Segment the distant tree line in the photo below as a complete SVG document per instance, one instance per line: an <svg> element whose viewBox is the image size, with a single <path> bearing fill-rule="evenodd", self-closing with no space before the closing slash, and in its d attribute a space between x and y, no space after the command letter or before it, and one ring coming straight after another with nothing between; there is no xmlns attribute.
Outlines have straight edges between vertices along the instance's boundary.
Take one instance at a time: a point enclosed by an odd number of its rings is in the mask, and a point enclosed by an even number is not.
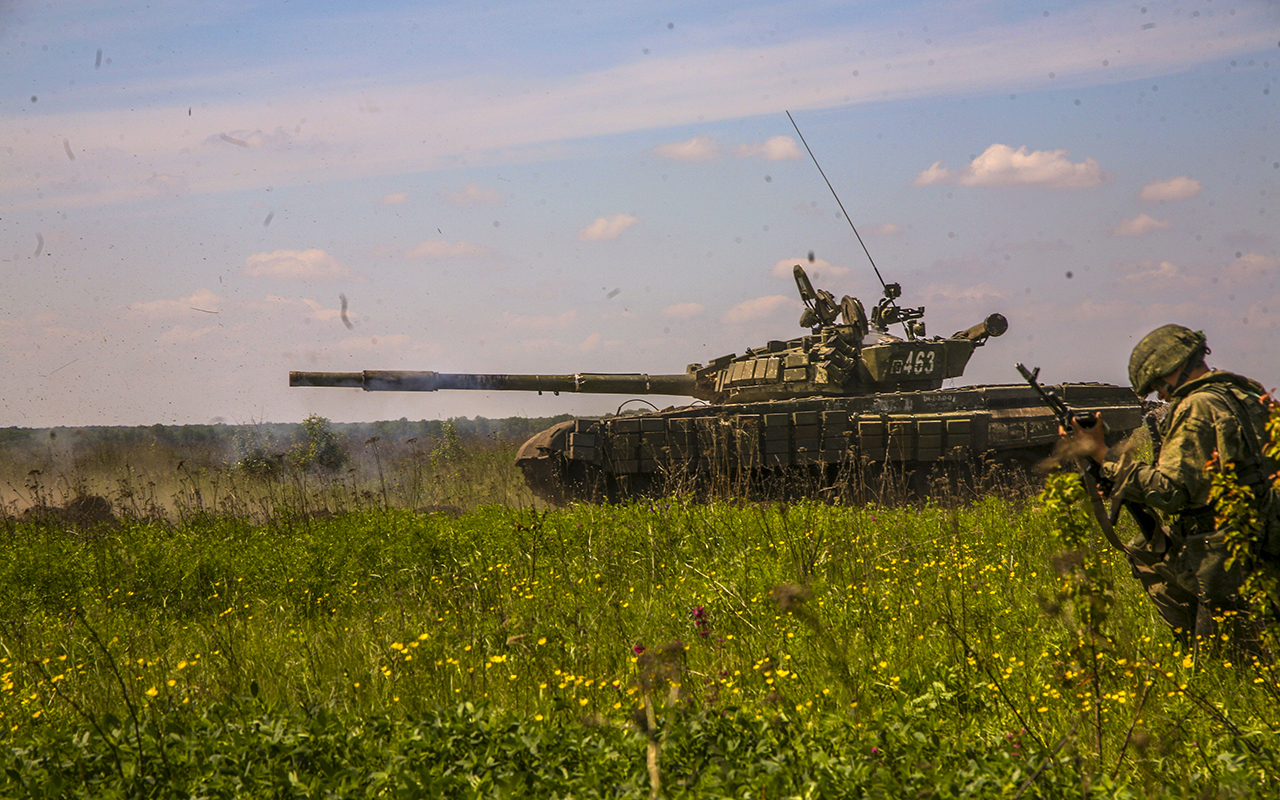
<svg viewBox="0 0 1280 800"><path fill-rule="evenodd" d="M34 451L62 444L74 443L77 448L91 447L96 451L124 450L154 447L180 452L184 450L203 451L223 448L237 439L253 438L280 441L291 441L306 438L306 423L263 423L241 425L213 424L129 426L93 426L36 428L0 427L0 452ZM500 419L458 417L446 420L410 420L406 418L373 422L347 423L324 421L334 434L350 442L362 443L375 436L387 443L416 439L423 442L445 438L446 430L452 428L450 435L465 440L500 438L521 441L552 425L573 418L566 414L553 417L535 418L512 417Z"/></svg>

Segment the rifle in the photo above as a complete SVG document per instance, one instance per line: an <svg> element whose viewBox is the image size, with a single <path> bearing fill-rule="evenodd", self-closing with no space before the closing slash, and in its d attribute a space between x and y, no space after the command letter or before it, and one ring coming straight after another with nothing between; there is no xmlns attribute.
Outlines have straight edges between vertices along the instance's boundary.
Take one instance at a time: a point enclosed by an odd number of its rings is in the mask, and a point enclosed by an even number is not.
<svg viewBox="0 0 1280 800"><path fill-rule="evenodd" d="M1148 507L1132 501L1122 501L1117 504L1114 500L1109 521L1114 525L1118 520L1121 508L1127 509L1139 527L1152 553L1161 557L1174 543L1167 537L1165 529L1158 515ZM1151 443L1153 464L1159 461L1163 438L1158 426L1157 418L1155 412L1149 412L1142 417Z"/></svg>
<svg viewBox="0 0 1280 800"><path fill-rule="evenodd" d="M1098 423L1098 416L1096 412L1088 411L1077 411L1071 408L1051 389L1047 389L1038 382L1039 366L1030 371L1019 361L1015 366L1021 375L1037 393L1045 404L1053 411L1059 424L1066 433L1071 434L1074 429L1073 423L1078 423L1081 428L1092 428ZM1104 432L1109 430L1104 423Z"/></svg>
<svg viewBox="0 0 1280 800"><path fill-rule="evenodd" d="M1145 414L1143 418L1151 443L1153 454L1153 460L1158 461L1163 442L1163 437L1159 429L1156 413L1153 411Z"/></svg>
<svg viewBox="0 0 1280 800"><path fill-rule="evenodd" d="M1109 543L1132 560L1134 551L1120 540L1114 528L1120 506L1113 503L1113 510L1109 514L1103 503L1103 492L1110 493L1110 482L1103 478L1100 465L1091 458L1077 456L1074 460L1090 501L1094 515ZM1020 362L1015 365L1020 374L1054 413L1061 428L1069 436L1073 435L1076 423L1082 428L1092 428L1099 424L1100 418L1096 412L1074 410L1051 389L1047 389L1038 382L1039 368L1030 371ZM1129 509L1149 540L1145 521L1150 521L1158 528L1158 524L1151 518L1146 508L1127 502L1122 504ZM1102 422L1104 433L1109 429Z"/></svg>

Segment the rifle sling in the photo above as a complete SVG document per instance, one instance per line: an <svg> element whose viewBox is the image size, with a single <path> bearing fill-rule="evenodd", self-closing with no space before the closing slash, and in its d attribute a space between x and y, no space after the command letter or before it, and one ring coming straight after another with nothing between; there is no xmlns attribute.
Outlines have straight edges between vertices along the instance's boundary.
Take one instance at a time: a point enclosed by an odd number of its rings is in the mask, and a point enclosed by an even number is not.
<svg viewBox="0 0 1280 800"><path fill-rule="evenodd" d="M1112 523L1111 515L1106 510L1102 497L1098 491L1097 482L1090 470L1079 464L1079 472L1087 492L1094 515L1098 522L1107 541L1116 549L1127 556L1132 556L1130 548L1120 540Z"/></svg>

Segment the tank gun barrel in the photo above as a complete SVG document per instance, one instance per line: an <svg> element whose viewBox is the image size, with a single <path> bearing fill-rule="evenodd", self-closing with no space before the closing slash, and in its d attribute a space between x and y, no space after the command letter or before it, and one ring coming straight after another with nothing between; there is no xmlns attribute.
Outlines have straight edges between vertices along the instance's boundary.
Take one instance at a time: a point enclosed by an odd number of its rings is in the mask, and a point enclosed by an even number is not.
<svg viewBox="0 0 1280 800"><path fill-rule="evenodd" d="M960 332L955 333L952 338L971 340L981 344L989 337L998 337L1004 334L1008 328L1008 321L1002 314L995 313L990 315L980 323Z"/></svg>
<svg viewBox="0 0 1280 800"><path fill-rule="evenodd" d="M599 394L651 394L698 397L694 374L613 374L585 373L550 375L446 373L426 371L367 370L359 372L320 372L290 371L289 382L290 387L335 387L360 388L366 391L432 391L443 390L567 392Z"/></svg>

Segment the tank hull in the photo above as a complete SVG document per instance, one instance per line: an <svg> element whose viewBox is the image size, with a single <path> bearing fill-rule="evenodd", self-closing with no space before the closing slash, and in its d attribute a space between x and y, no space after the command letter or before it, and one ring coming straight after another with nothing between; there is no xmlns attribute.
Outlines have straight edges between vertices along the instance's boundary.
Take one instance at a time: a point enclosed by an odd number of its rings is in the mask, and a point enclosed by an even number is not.
<svg viewBox="0 0 1280 800"><path fill-rule="evenodd" d="M550 503L609 500L687 490L756 498L781 494L838 493L861 494L878 479L891 477L916 493L928 493L929 482L940 476L959 477L975 474L988 465L1006 465L1026 469L1048 455L1059 438L1057 420L1029 385L1013 384L918 391L889 392L853 397L814 397L739 404L693 405L602 419L580 419L562 423L535 435L522 446L516 458L532 491ZM1097 383L1071 383L1052 387L1073 410L1101 412L1114 442L1141 425L1143 406L1129 388Z"/></svg>

